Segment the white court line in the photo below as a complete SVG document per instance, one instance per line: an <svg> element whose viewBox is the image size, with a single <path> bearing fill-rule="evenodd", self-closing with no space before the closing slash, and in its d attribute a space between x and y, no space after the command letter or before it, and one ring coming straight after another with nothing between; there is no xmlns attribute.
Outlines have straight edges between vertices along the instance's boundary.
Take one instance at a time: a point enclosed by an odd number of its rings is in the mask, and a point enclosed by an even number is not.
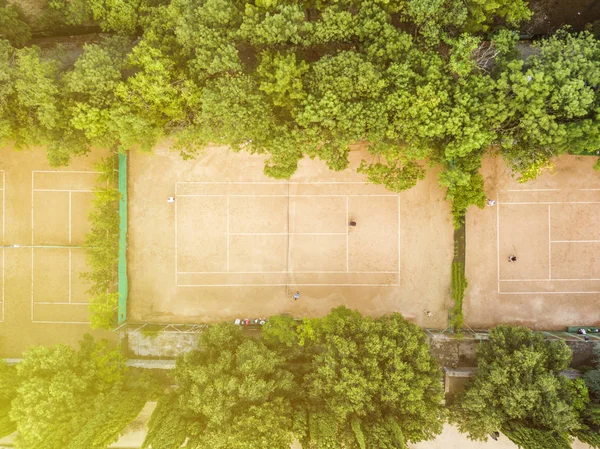
<svg viewBox="0 0 600 449"><path fill-rule="evenodd" d="M553 201L555 202L547 201L540 201L538 202L502 202L497 204L510 205L541 205L548 204L546 205L563 204L600 204L600 201Z"/></svg>
<svg viewBox="0 0 600 449"><path fill-rule="evenodd" d="M346 239L346 271L349 271L349 224L348 226L349 220L349 199L347 195L346 197L346 203L345 201L346 209L346 233L345 231Z"/></svg>
<svg viewBox="0 0 600 449"><path fill-rule="evenodd" d="M98 171L83 171L61 170L32 170L31 198L31 292L31 322L36 323L61 324L89 324L89 322L53 321L38 321L34 320L34 308L35 304L46 304L42 302L35 302L34 297L34 248L40 248L57 246L61 247L65 245L34 245L34 192L69 192L69 204L68 227L69 243L72 243L72 193L93 193L94 190L82 189L35 189L35 173L61 173L66 174L70 173L79 174L86 174L97 175L102 173ZM80 305L88 303L72 303L72 248L82 248L82 246L74 246L69 248L69 261L68 265L69 275L68 302L50 303L63 305L72 304ZM4 249L3 251L3 263L4 261Z"/></svg>
<svg viewBox="0 0 600 449"><path fill-rule="evenodd" d="M509 189L505 190L501 190L498 192L520 192L539 191L552 191L569 190L567 189ZM575 189L578 190L580 189Z"/></svg>
<svg viewBox="0 0 600 449"><path fill-rule="evenodd" d="M175 201L174 205L175 213L175 262L175 284L177 287L178 279L178 209L177 205L178 201L177 200L178 196L177 191L177 183L175 183Z"/></svg>
<svg viewBox="0 0 600 449"><path fill-rule="evenodd" d="M497 192L497 197L496 201L497 207L496 206L497 230L497 278L498 282L497 289L500 293L500 215L499 211L500 207L499 198L499 192Z"/></svg>
<svg viewBox="0 0 600 449"><path fill-rule="evenodd" d="M542 291L538 292L499 292L500 295L535 295L558 294L599 294L600 291L563 291L559 292L553 291L552 292L548 291Z"/></svg>
<svg viewBox="0 0 600 449"><path fill-rule="evenodd" d="M400 283L401 277L400 279L401 273L400 253L401 249L401 227L400 198L400 194L397 194L397 208L398 218L397 222L398 234L397 256L397 260L398 268L397 273L398 279L398 283Z"/></svg>
<svg viewBox="0 0 600 449"><path fill-rule="evenodd" d="M600 240L553 240L549 243L599 243L600 241Z"/></svg>
<svg viewBox="0 0 600 449"><path fill-rule="evenodd" d="M326 185L333 184L331 185L342 184L353 184L372 185L367 182L361 181L177 181L176 184L216 184L220 185L227 184L239 184L246 185L250 184L271 185L301 184L314 185Z"/></svg>
<svg viewBox="0 0 600 449"><path fill-rule="evenodd" d="M200 197L211 196L227 198L227 271L221 272L198 272L190 271L178 272L178 238L177 211L175 220L175 265L176 287L217 287L222 286L226 287L259 286L287 286L287 284L179 284L178 275L183 274L289 274L289 271L271 272L230 272L230 236L235 235L243 236L274 235L346 235L346 265L347 271L293 271L299 274L341 274L345 273L356 274L397 274L398 284L383 284L379 283L369 284L296 284L294 285L313 286L399 286L400 278L401 226L400 195L396 193L382 194L360 194L326 195L313 194L299 195L267 195L227 194L195 195L177 194L177 184L216 184L220 185L243 184L275 184L279 185L300 184L355 184L370 185L364 182L290 182L286 181L278 182L229 182L225 181L213 182L180 181L175 183L175 197ZM398 267L397 271L349 271L349 244L348 229L343 233L230 233L230 226L230 197L257 197L255 196L276 197L346 197L346 217L349 221L349 197L384 197L397 196L397 211L398 215L397 226L398 243L397 248L397 259ZM290 255L288 249L288 265Z"/></svg>
<svg viewBox="0 0 600 449"><path fill-rule="evenodd" d="M339 233L341 232L333 233L324 232L322 233L317 232L297 233L287 233L283 232L275 233L267 233L254 232L250 233L229 233L230 236L261 236L265 235L270 236L293 235L345 235L348 233Z"/></svg>
<svg viewBox="0 0 600 449"><path fill-rule="evenodd" d="M33 323L38 324L75 324L88 325L91 323L88 321L32 321Z"/></svg>
<svg viewBox="0 0 600 449"><path fill-rule="evenodd" d="M178 285L177 287L280 287L284 287L288 285L279 283L275 284L268 284L259 283L255 284L182 284ZM294 283L291 285L300 286L318 286L325 287L336 286L359 287L399 287L399 284L381 284L377 283L369 284L357 284L323 283L316 284L308 283Z"/></svg>
<svg viewBox="0 0 600 449"><path fill-rule="evenodd" d="M236 272L228 271L217 272L195 271L186 271L184 272L178 272L178 274L230 274L234 275L245 274L286 274L288 271L234 271ZM340 274L397 274L397 271L294 271L294 273L311 274L333 274L331 273Z"/></svg>
<svg viewBox="0 0 600 449"><path fill-rule="evenodd" d="M83 302L47 302L49 301L43 302L37 302L36 300L35 304L38 305L81 305L90 306L88 302L81 303Z"/></svg>
<svg viewBox="0 0 600 449"><path fill-rule="evenodd" d="M566 281L571 281L575 282L575 281L579 282L584 281L600 281L600 278L557 278L549 279L541 278L539 279L513 279L501 280L501 282L543 282Z"/></svg>
<svg viewBox="0 0 600 449"><path fill-rule="evenodd" d="M3 176L2 189L2 244L5 245L5 228L6 206L6 174L4 170L2 172ZM5 251L2 247L2 317L0 318L0 322L4 322L5 312Z"/></svg>
<svg viewBox="0 0 600 449"><path fill-rule="evenodd" d="M311 197L309 198L318 197L316 198L325 197L392 197L396 194L320 194L316 193L314 194L292 194L288 195L282 194L182 194L178 197L226 197L246 198L269 197Z"/></svg>
<svg viewBox="0 0 600 449"><path fill-rule="evenodd" d="M86 193L93 193L94 191L95 190L72 189L74 190L66 189L36 189L33 191L38 192L65 192Z"/></svg>
<svg viewBox="0 0 600 449"><path fill-rule="evenodd" d="M34 249L32 246L31 251L31 321L34 322Z"/></svg>
<svg viewBox="0 0 600 449"><path fill-rule="evenodd" d="M69 247L69 281L68 298L68 303L72 303L72 251Z"/></svg>
<svg viewBox="0 0 600 449"><path fill-rule="evenodd" d="M552 266L551 247L552 240L551 237L551 205L548 205L548 249L549 271L549 279L553 278L552 277L551 264Z"/></svg>
<svg viewBox="0 0 600 449"><path fill-rule="evenodd" d="M83 171L63 170L33 170L32 173L69 173L82 174L80 173L87 174L101 174L104 172L96 171Z"/></svg>
<svg viewBox="0 0 600 449"><path fill-rule="evenodd" d="M226 249L227 253L226 257L227 271L230 271L230 202L228 194L227 197L226 207L227 225L227 247Z"/></svg>

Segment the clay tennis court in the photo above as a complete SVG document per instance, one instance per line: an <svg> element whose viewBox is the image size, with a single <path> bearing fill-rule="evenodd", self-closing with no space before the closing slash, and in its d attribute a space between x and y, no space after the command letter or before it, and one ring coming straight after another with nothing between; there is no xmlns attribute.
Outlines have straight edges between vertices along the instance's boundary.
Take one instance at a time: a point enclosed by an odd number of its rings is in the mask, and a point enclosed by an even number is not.
<svg viewBox="0 0 600 449"><path fill-rule="evenodd" d="M4 355L18 354L33 344L76 343L83 333L89 330L88 298L86 294L88 287L79 274L87 269L82 246L89 229L88 216L97 175L92 167L104 153L74 160L69 167L58 169L50 167L44 150L16 151L11 148L4 148L0 165L1 208L0 231L2 247L0 274L0 341Z"/></svg>
<svg viewBox="0 0 600 449"><path fill-rule="evenodd" d="M354 169L335 174L319 161L304 160L296 174L288 181L273 180L263 175L263 157L231 152L224 148L210 148L195 161L183 161L178 154L159 149L154 154L130 153L129 192L129 320L141 322L195 323L261 317L284 313L299 317L324 315L333 307L343 304L371 315L399 311L425 327L445 326L452 250L452 228L447 204L433 174L412 191L398 195L366 182ZM351 153L353 169L365 154L358 150ZM292 297L297 291L301 296L296 302Z"/></svg>
<svg viewBox="0 0 600 449"><path fill-rule="evenodd" d="M557 159L555 174L547 173L527 185L515 182L501 159L487 159L484 164L488 196L496 200L496 205L482 210L470 210L467 222L467 276L469 283L465 300L465 323L474 328L486 328L500 323L521 324L540 330L562 330L568 325L596 324L600 319L600 309L596 306L600 295L600 180L600 174L591 168L596 158L565 156ZM510 255L517 256L517 262L507 262Z"/></svg>

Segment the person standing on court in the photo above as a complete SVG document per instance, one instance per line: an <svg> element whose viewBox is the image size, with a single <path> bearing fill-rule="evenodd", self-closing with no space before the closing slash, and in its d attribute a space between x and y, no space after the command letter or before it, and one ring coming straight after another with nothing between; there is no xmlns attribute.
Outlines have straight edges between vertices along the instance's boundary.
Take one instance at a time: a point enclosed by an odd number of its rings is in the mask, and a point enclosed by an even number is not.
<svg viewBox="0 0 600 449"><path fill-rule="evenodd" d="M297 291L294 295L293 297L295 301L296 300L299 299L300 295L299 291Z"/></svg>

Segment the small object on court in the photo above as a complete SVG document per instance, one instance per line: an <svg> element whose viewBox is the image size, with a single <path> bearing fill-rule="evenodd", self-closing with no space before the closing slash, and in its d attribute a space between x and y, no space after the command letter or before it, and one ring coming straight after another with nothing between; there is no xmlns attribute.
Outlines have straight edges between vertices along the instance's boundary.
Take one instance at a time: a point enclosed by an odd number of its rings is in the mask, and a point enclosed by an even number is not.
<svg viewBox="0 0 600 449"><path fill-rule="evenodd" d="M21 246L18 244L14 244L13 246L14 248L18 248Z"/></svg>
<svg viewBox="0 0 600 449"><path fill-rule="evenodd" d="M299 299L300 295L299 291L298 291L294 294L293 298L294 296L294 300L295 300Z"/></svg>
<svg viewBox="0 0 600 449"><path fill-rule="evenodd" d="M426 310L425 313L428 317L432 317L433 315L434 314L430 311Z"/></svg>
<svg viewBox="0 0 600 449"><path fill-rule="evenodd" d="M496 203L496 201L492 199L487 199L487 206L494 206Z"/></svg>
<svg viewBox="0 0 600 449"><path fill-rule="evenodd" d="M517 261L517 257L515 255L511 255L508 257L508 261L511 262L515 262Z"/></svg>
<svg viewBox="0 0 600 449"><path fill-rule="evenodd" d="M351 227L354 227L358 224L354 221L350 221L348 225Z"/></svg>
<svg viewBox="0 0 600 449"><path fill-rule="evenodd" d="M173 197L168 197L168 203L173 203L175 202L175 198Z"/></svg>

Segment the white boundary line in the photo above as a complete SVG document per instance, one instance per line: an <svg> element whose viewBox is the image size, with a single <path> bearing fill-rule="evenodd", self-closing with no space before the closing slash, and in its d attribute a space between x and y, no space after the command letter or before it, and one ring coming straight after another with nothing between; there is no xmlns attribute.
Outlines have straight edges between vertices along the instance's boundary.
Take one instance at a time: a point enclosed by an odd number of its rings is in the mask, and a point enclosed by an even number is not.
<svg viewBox="0 0 600 449"><path fill-rule="evenodd" d="M500 295L536 295L557 294L600 294L600 291L545 291L543 292L499 292Z"/></svg>
<svg viewBox="0 0 600 449"><path fill-rule="evenodd" d="M397 274L397 271L294 271L295 274L362 274ZM242 274L286 274L288 271L242 271L230 272L226 271L218 272L208 272L204 271L200 272L195 272L188 271L184 272L178 272L178 274L235 274L235 275Z"/></svg>
<svg viewBox="0 0 600 449"><path fill-rule="evenodd" d="M346 214L346 230L345 234L346 238L346 272L350 271L349 270L349 224L348 226L349 220L349 198L350 197L346 196L345 206L346 206L345 210Z"/></svg>
<svg viewBox="0 0 600 449"><path fill-rule="evenodd" d="M226 197L246 198L269 197L288 197L288 195L282 194L182 194L178 197ZM310 198L331 197L392 197L397 195L391 194L290 194L289 197L308 197ZM59 191L57 190L47 190L50 191ZM39 189L35 191L43 191Z"/></svg>
<svg viewBox="0 0 600 449"><path fill-rule="evenodd" d="M88 174L102 174L102 172L98 171L84 171L64 170L33 170L32 173L61 173Z"/></svg>
<svg viewBox="0 0 600 449"><path fill-rule="evenodd" d="M268 284L262 283L257 283L255 284L186 284L181 284L176 287L196 287L194 288L203 287L276 287L286 286L289 284L283 283ZM394 284L381 284L377 283L371 284L358 284L322 283L318 284L310 283L292 283L296 286L320 286L325 287L336 286L359 287L399 287L400 283Z"/></svg>
<svg viewBox="0 0 600 449"><path fill-rule="evenodd" d="M553 240L549 242L552 243L600 243L600 240Z"/></svg>
<svg viewBox="0 0 600 449"><path fill-rule="evenodd" d="M497 277L498 281L497 286L497 291L500 292L500 213L499 192L497 192L496 204L497 204L496 210L497 226Z"/></svg>
<svg viewBox="0 0 600 449"><path fill-rule="evenodd" d="M600 243L600 240L551 240L551 205L558 204L600 204L600 201L559 201L553 202L549 201L531 202L499 202L499 192L556 192L565 190L573 192L582 191L600 191L600 189L510 189L497 192L497 250L498 272L498 294L503 295L533 295L556 294L600 294L600 291L595 292L589 291L563 291L514 292L501 292L500 287L502 282L552 282L559 281L563 282L568 281L578 282L587 281L600 281L600 278L574 279L552 279L551 263L552 261L551 254L551 247L552 243ZM549 279L500 279L500 220L499 205L543 205L548 205L548 245L549 251L548 255L549 267Z"/></svg>
<svg viewBox="0 0 600 449"><path fill-rule="evenodd" d="M177 288L178 280L178 204L177 206L178 200L177 187L178 183L175 183L175 205L174 203L175 216L174 220L175 220L175 246L174 250L175 254L175 285Z"/></svg>
<svg viewBox="0 0 600 449"><path fill-rule="evenodd" d="M69 192L68 213L68 231L69 245L72 241L72 193L92 193L94 190L80 189L35 189L34 181L35 173L62 173L85 174L92 174L96 175L102 173L97 171L82 171L60 170L32 170L31 197L31 322L38 324L89 324L89 321L36 321L34 318L34 307L36 304L45 305L82 305L89 306L89 302L81 303L72 301L72 248L64 248L69 250L68 276L69 280L68 295L68 302L35 302L34 297L34 247L43 248L47 245L34 245L34 192ZM4 248L3 250L3 260L4 258Z"/></svg>
<svg viewBox="0 0 600 449"><path fill-rule="evenodd" d="M549 275L549 279L552 279L552 272L551 268L552 260L551 246L552 242L551 235L551 205L548 205L548 256L549 272L548 277Z"/></svg>
<svg viewBox="0 0 600 449"><path fill-rule="evenodd" d="M585 281L600 281L600 278L550 278L548 279L542 278L538 279L518 279L502 280L499 282L544 282L567 281L580 282Z"/></svg>
<svg viewBox="0 0 600 449"><path fill-rule="evenodd" d="M35 302L36 305L78 305L89 306L89 303L69 302L52 302L47 301L43 302Z"/></svg>
<svg viewBox="0 0 600 449"><path fill-rule="evenodd" d="M226 256L226 264L227 270L229 273L230 269L230 202L229 195L227 195L226 198L226 213L227 229Z"/></svg>
<svg viewBox="0 0 600 449"><path fill-rule="evenodd" d="M5 228L6 206L6 171L2 170L3 181L2 182L2 244L5 245ZM3 322L5 317L5 248L2 248L2 315L0 318L0 322Z"/></svg>
<svg viewBox="0 0 600 449"><path fill-rule="evenodd" d="M600 201L544 201L540 201L538 202L502 202L497 204L508 205L545 205L566 204L600 204Z"/></svg>
<svg viewBox="0 0 600 449"><path fill-rule="evenodd" d="M81 193L93 193L93 190L75 189L71 190L67 189L36 189L33 191L38 192L67 192L72 193L70 192Z"/></svg>
<svg viewBox="0 0 600 449"><path fill-rule="evenodd" d="M374 185L367 182L359 181L177 181L176 184L215 184L219 185L230 184L237 184L246 185L250 184L265 185L278 185L295 184L318 185L354 184L359 184L367 186L370 185Z"/></svg>
<svg viewBox="0 0 600 449"><path fill-rule="evenodd" d="M365 182L293 182L289 181L273 182L262 182L242 181L238 182L220 181L211 182L193 181L177 181L175 187L175 287L220 287L285 286L289 284L212 284L208 285L202 284L179 284L179 274L289 274L289 271L263 272L230 272L230 236L290 235L346 235L346 271L297 271L293 273L302 274L396 274L399 283L392 284L293 284L300 286L400 286L401 226L400 197L399 193L379 194L328 194L324 195L316 194L306 194L302 195L296 194L258 194L254 195L242 194L178 194L178 184L206 184L227 185L236 184L249 185L253 184L270 185L279 185L302 184L309 185L318 184L322 185L339 184L351 184L370 185ZM346 219L349 220L349 197L393 197L397 197L397 212L398 216L397 225L397 236L398 240L397 251L397 271L349 271L349 230L347 228L345 233L293 233L289 232L285 233L230 233L230 206L229 197L309 197L313 198L324 197L346 197ZM190 271L178 272L178 218L177 201L178 197L225 197L227 201L227 271L219 272L198 272ZM288 252L288 264L289 262L289 250Z"/></svg>

